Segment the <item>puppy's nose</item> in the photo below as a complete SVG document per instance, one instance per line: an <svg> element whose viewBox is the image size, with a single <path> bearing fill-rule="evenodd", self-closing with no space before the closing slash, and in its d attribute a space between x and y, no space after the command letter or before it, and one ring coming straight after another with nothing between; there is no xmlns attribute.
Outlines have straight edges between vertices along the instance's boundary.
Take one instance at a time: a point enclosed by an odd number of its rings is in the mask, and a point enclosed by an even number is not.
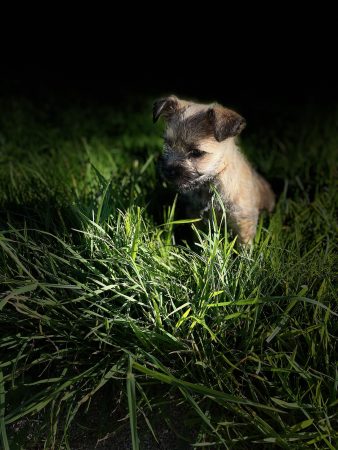
<svg viewBox="0 0 338 450"><path fill-rule="evenodd" d="M164 172L166 178L171 179L173 179L177 177L179 172L178 167L172 166L168 167L167 167Z"/></svg>

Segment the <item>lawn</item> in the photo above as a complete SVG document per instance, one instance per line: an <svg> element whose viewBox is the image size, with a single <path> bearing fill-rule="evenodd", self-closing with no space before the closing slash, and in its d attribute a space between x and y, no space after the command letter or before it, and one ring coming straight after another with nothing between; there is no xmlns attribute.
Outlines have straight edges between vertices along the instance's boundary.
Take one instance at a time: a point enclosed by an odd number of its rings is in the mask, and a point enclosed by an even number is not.
<svg viewBox="0 0 338 450"><path fill-rule="evenodd" d="M50 98L42 102L6 97L0 101L0 425L3 449L92 449L100 438L98 448L152 448L185 449L189 448L252 449L276 448L293 449L336 449L338 444L338 310L335 279L337 264L337 191L338 109L276 105L249 111L248 126L241 139L244 151L255 166L271 182L277 194L277 206L272 216L262 215L252 251L239 249L224 220L219 224L211 218L208 228L202 230L193 223L184 224L175 207L176 199L157 177L156 160L161 150L162 128L151 123L152 97L142 97L113 105Z"/></svg>

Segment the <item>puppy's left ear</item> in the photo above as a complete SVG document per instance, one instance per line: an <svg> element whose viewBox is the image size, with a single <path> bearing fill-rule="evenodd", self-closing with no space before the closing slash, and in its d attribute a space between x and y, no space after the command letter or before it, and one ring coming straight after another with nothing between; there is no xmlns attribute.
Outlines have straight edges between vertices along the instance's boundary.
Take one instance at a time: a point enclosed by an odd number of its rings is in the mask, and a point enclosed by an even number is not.
<svg viewBox="0 0 338 450"><path fill-rule="evenodd" d="M172 95L171 96L155 101L153 107L153 123L157 122L158 118L162 116L167 119L175 112L177 111L179 105L177 96Z"/></svg>
<svg viewBox="0 0 338 450"><path fill-rule="evenodd" d="M246 122L244 118L234 111L223 107L223 106L216 104L207 111L208 118L209 122L213 125L215 139L220 142L230 137L233 137L239 135L246 125Z"/></svg>

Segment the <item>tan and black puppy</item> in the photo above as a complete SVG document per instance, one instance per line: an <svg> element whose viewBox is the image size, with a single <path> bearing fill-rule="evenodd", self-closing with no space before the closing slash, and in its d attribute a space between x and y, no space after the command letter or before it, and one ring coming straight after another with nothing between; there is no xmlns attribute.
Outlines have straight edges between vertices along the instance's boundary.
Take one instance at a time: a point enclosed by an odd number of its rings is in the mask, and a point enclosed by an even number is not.
<svg viewBox="0 0 338 450"><path fill-rule="evenodd" d="M187 216L192 217L202 216L210 207L212 192L211 185L215 186L223 200L230 220L230 224L239 237L239 241L244 244L251 244L255 235L259 213L263 208L272 212L275 202L274 195L269 185L251 166L240 150L236 142L236 138L245 126L245 121L239 114L216 103L207 105L181 100L173 95L154 102L153 115L154 123L162 115L166 121L166 128L164 138L164 151L159 163L161 174L173 187L184 195L187 206Z"/></svg>

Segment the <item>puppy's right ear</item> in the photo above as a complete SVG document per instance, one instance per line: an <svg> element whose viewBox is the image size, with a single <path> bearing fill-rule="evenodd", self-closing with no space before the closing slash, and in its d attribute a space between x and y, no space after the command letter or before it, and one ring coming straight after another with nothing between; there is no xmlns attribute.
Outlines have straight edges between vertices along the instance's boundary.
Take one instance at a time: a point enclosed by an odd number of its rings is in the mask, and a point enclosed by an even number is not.
<svg viewBox="0 0 338 450"><path fill-rule="evenodd" d="M214 104L214 106L208 109L207 114L208 120L213 126L215 139L220 142L230 137L234 137L238 135L245 128L246 122L244 118L234 111L224 107L218 104Z"/></svg>
<svg viewBox="0 0 338 450"><path fill-rule="evenodd" d="M178 110L179 102L178 104L178 99L176 96L172 95L171 96L155 101L153 107L153 123L157 122L158 118L162 116L166 119L167 119L174 113Z"/></svg>

